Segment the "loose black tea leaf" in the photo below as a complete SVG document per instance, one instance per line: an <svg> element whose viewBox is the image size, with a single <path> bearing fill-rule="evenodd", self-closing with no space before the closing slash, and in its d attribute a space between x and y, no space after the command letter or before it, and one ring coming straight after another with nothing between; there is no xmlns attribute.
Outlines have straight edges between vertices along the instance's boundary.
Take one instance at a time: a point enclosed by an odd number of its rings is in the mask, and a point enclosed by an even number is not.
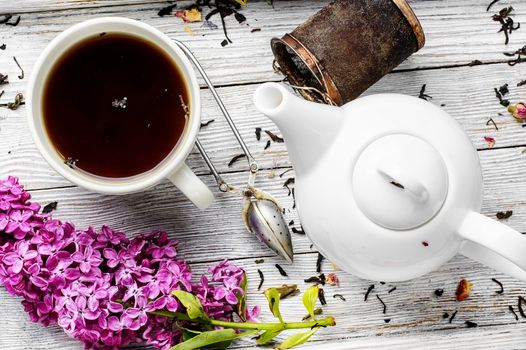
<svg viewBox="0 0 526 350"><path fill-rule="evenodd" d="M295 188L292 188L291 192L292 191L293 204L292 209L295 209L296 207L295 192Z"/></svg>
<svg viewBox="0 0 526 350"><path fill-rule="evenodd" d="M206 122L200 124L200 128L201 128L205 127L209 125L215 121L215 119L210 119L212 120L209 120Z"/></svg>
<svg viewBox="0 0 526 350"><path fill-rule="evenodd" d="M275 264L275 266L278 270L281 275L281 276L288 277L288 275L284 269L278 264Z"/></svg>
<svg viewBox="0 0 526 350"><path fill-rule="evenodd" d="M333 298L338 298L343 301L346 301L345 297L343 295L339 294L335 294L334 293Z"/></svg>
<svg viewBox="0 0 526 350"><path fill-rule="evenodd" d="M523 308L522 304L525 303L526 303L526 300L521 296L519 296L518 299L518 305L519 315L520 313L521 317L526 318L526 315Z"/></svg>
<svg viewBox="0 0 526 350"><path fill-rule="evenodd" d="M430 244L426 241L422 241L422 245L425 247L428 247L429 245Z"/></svg>
<svg viewBox="0 0 526 350"><path fill-rule="evenodd" d="M387 293L391 293L397 289L397 287L395 286L393 287L390 289L389 289Z"/></svg>
<svg viewBox="0 0 526 350"><path fill-rule="evenodd" d="M323 288L319 288L318 294L318 298L321 304L322 305L326 305L327 303L325 297Z"/></svg>
<svg viewBox="0 0 526 350"><path fill-rule="evenodd" d="M13 58L16 64L20 70L21 72L20 76L19 74L18 77L19 79L23 79L24 77L24 70L23 70L15 56L13 56Z"/></svg>
<svg viewBox="0 0 526 350"><path fill-rule="evenodd" d="M467 65L471 67L473 66L480 65L484 64L483 63L483 62L479 60L474 60L472 61Z"/></svg>
<svg viewBox="0 0 526 350"><path fill-rule="evenodd" d="M235 12L234 16L235 18L238 22L238 23L242 23L246 21L246 17L242 14L238 12Z"/></svg>
<svg viewBox="0 0 526 350"><path fill-rule="evenodd" d="M305 231L304 231L302 226L301 229L298 229L294 227L290 230L294 233L304 235L305 233Z"/></svg>
<svg viewBox="0 0 526 350"><path fill-rule="evenodd" d="M501 94L497 88L494 88L495 94L496 96L499 100L499 102L502 106L507 107L510 105L510 101L508 100L503 98Z"/></svg>
<svg viewBox="0 0 526 350"><path fill-rule="evenodd" d="M323 313L323 309L321 308L317 308L313 310L314 315L319 315ZM309 320L312 316L309 314L305 315L302 319L302 321L304 321Z"/></svg>
<svg viewBox="0 0 526 350"><path fill-rule="evenodd" d="M444 291L443 289L436 289L434 292L435 296L440 297L443 295Z"/></svg>
<svg viewBox="0 0 526 350"><path fill-rule="evenodd" d="M10 22L10 21L13 17L13 15L11 14L6 14L1 16L4 18L0 19L0 24L5 24L11 26L16 26L20 23L21 17L22 16L17 16L16 20L14 22Z"/></svg>
<svg viewBox="0 0 526 350"><path fill-rule="evenodd" d="M507 52L502 53L506 56L510 57L514 57L514 59L507 62L509 66L513 66L526 60L526 59L522 58L522 56L526 55L526 45L522 46L524 47L518 49L515 51L511 53Z"/></svg>
<svg viewBox="0 0 526 350"><path fill-rule="evenodd" d="M377 293L376 298L379 300L383 307L383 314L386 314L387 307L383 300L382 300L378 294Z"/></svg>
<svg viewBox="0 0 526 350"><path fill-rule="evenodd" d="M393 181L391 181L390 184L394 185L396 187L403 189L405 189L405 187L401 184L397 182Z"/></svg>
<svg viewBox="0 0 526 350"><path fill-rule="evenodd" d="M500 290L496 291L496 294L501 294L505 291L504 290L503 286L501 282L494 278L491 279L491 280L496 283L497 283L500 288Z"/></svg>
<svg viewBox="0 0 526 350"><path fill-rule="evenodd" d="M5 92L3 89L0 93L0 99L2 97Z"/></svg>
<svg viewBox="0 0 526 350"><path fill-rule="evenodd" d="M288 195L289 197L292 193L292 189L289 186L295 183L295 178L290 178L286 180L283 185L284 188L287 188L288 192L287 196Z"/></svg>
<svg viewBox="0 0 526 350"><path fill-rule="evenodd" d="M228 166L229 167L230 167L239 160L243 158L246 158L246 155L244 154L239 154L235 156L229 161Z"/></svg>
<svg viewBox="0 0 526 350"><path fill-rule="evenodd" d="M442 318L445 319L449 318L449 313L445 312L444 314L443 312Z"/></svg>
<svg viewBox="0 0 526 350"><path fill-rule="evenodd" d="M6 107L9 109L14 110L18 109L19 106L25 104L24 97L22 93L18 93L15 97L13 102L11 102L0 104L0 107Z"/></svg>
<svg viewBox="0 0 526 350"><path fill-rule="evenodd" d="M169 15L171 15L173 9L177 7L177 6L176 2L175 4L164 7L159 10L157 14L159 15L157 16L163 17Z"/></svg>
<svg viewBox="0 0 526 350"><path fill-rule="evenodd" d="M6 14L1 16L4 17L0 19L0 24L4 24L8 22L8 21L14 16L10 14Z"/></svg>
<svg viewBox="0 0 526 350"><path fill-rule="evenodd" d="M502 220L502 219L506 219L512 216L513 212L514 211L510 210L508 211L500 211L496 213L496 215L497 219Z"/></svg>
<svg viewBox="0 0 526 350"><path fill-rule="evenodd" d="M303 281L306 283L313 283L318 284L325 285L326 281L326 277L323 273L318 276L313 276L308 278Z"/></svg>
<svg viewBox="0 0 526 350"><path fill-rule="evenodd" d="M253 28L251 31L251 33L258 32L262 31L261 30L261 28Z"/></svg>
<svg viewBox="0 0 526 350"><path fill-rule="evenodd" d="M284 141L284 139L276 135L270 131L269 130L265 130L265 133L270 137L273 142L279 143L283 143Z"/></svg>
<svg viewBox="0 0 526 350"><path fill-rule="evenodd" d="M487 10L486 11L488 12L494 4L495 4L501 0L492 0L487 7Z"/></svg>
<svg viewBox="0 0 526 350"><path fill-rule="evenodd" d="M500 86L498 90L501 95L503 96L509 93L508 85L507 83L505 84L501 86Z"/></svg>
<svg viewBox="0 0 526 350"><path fill-rule="evenodd" d="M509 305L508 307L510 311L514 316L514 317L516 320L517 321L519 320L518 316L515 311L512 305Z"/></svg>
<svg viewBox="0 0 526 350"><path fill-rule="evenodd" d="M453 321L458 311L459 310L455 310L449 319L449 320L450 325Z"/></svg>
<svg viewBox="0 0 526 350"><path fill-rule="evenodd" d="M280 294L280 296L281 300L282 300L288 297L297 295L301 292L300 291L295 284L289 285L284 285L275 288Z"/></svg>
<svg viewBox="0 0 526 350"><path fill-rule="evenodd" d="M255 262L257 264L259 264L264 263L264 259L256 259Z"/></svg>
<svg viewBox="0 0 526 350"><path fill-rule="evenodd" d="M323 260L324 260L324 256L320 253L318 251L318 254L316 264L316 272L320 273L321 272L321 268Z"/></svg>
<svg viewBox="0 0 526 350"><path fill-rule="evenodd" d="M386 319L384 319L385 324L386 323L388 323L392 320L388 318Z"/></svg>
<svg viewBox="0 0 526 350"><path fill-rule="evenodd" d="M223 47L227 46L229 42L227 42L229 41L225 39L221 42L221 46Z"/></svg>
<svg viewBox="0 0 526 350"><path fill-rule="evenodd" d="M487 127L489 124L493 124L493 125L497 132L499 130L494 120L492 119L494 118L490 118L486 123Z"/></svg>
<svg viewBox="0 0 526 350"><path fill-rule="evenodd" d="M6 44L5 43L0 46L0 50L5 50L6 48Z"/></svg>
<svg viewBox="0 0 526 350"><path fill-rule="evenodd" d="M257 127L255 129L256 140L259 141L260 141L261 137L261 133L262 129L263 128Z"/></svg>
<svg viewBox="0 0 526 350"><path fill-rule="evenodd" d="M478 324L474 322L470 321L465 321L465 323L468 329L469 328L474 328L478 326Z"/></svg>
<svg viewBox="0 0 526 350"><path fill-rule="evenodd" d="M264 148L264 150L268 149L270 147L271 143L270 139L269 141L268 139L267 142Z"/></svg>
<svg viewBox="0 0 526 350"><path fill-rule="evenodd" d="M9 83L8 79L8 75L4 75L0 73L0 85L8 84Z"/></svg>
<svg viewBox="0 0 526 350"><path fill-rule="evenodd" d="M57 201L56 201L48 203L46 206L43 207L42 212L43 213L49 213L57 209L58 203Z"/></svg>
<svg viewBox="0 0 526 350"><path fill-rule="evenodd" d="M526 85L526 80L524 80L520 81L518 84L517 82L517 87L519 87L525 85Z"/></svg>
<svg viewBox="0 0 526 350"><path fill-rule="evenodd" d="M427 101L428 99L429 98L433 98L429 95L425 94L426 86L426 84L423 84L419 93L418 97Z"/></svg>
<svg viewBox="0 0 526 350"><path fill-rule="evenodd" d="M364 297L364 301L367 301L368 297L371 292L375 287L375 285L373 284L369 286L366 292Z"/></svg>
<svg viewBox="0 0 526 350"><path fill-rule="evenodd" d="M291 167L290 169L288 169L279 175L280 179L281 178L287 173L293 170Z"/></svg>
<svg viewBox="0 0 526 350"><path fill-rule="evenodd" d="M260 290L264 282L264 276L263 272L259 269L257 269L260 279L260 282L258 286L258 291Z"/></svg>
<svg viewBox="0 0 526 350"><path fill-rule="evenodd" d="M294 225L294 220L292 220L287 224L290 226Z"/></svg>
<svg viewBox="0 0 526 350"><path fill-rule="evenodd" d="M510 6L504 8L499 11L499 13L492 16L492 20L500 23L501 27L498 32L503 32L505 36L505 45L509 44L509 36L514 30L518 30L520 27L520 23L517 23L517 26L514 26L515 22L510 16L511 12L512 12L514 7Z"/></svg>

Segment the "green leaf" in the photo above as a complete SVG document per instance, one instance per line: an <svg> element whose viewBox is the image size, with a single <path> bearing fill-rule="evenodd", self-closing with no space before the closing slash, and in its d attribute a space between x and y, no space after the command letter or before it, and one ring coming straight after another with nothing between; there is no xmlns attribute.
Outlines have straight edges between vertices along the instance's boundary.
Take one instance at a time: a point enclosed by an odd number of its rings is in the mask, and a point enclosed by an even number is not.
<svg viewBox="0 0 526 350"><path fill-rule="evenodd" d="M234 329L221 329L217 330L209 331L201 333L190 339L176 345L169 350L191 350L200 348L205 347L209 345L225 342L231 341L231 340L250 335L255 334L256 331L237 334Z"/></svg>
<svg viewBox="0 0 526 350"><path fill-rule="evenodd" d="M267 343L282 332L284 328L280 327L276 327L275 329L271 329L267 330L262 333L257 337L256 336L256 341L258 345L262 345Z"/></svg>
<svg viewBox="0 0 526 350"><path fill-rule="evenodd" d="M237 313L243 322L246 322L246 304L247 286L248 282L247 280L246 273L243 273L243 279L239 287L243 289L243 291L242 295L238 295L237 312Z"/></svg>
<svg viewBox="0 0 526 350"><path fill-rule="evenodd" d="M317 299L318 299L319 289L317 285L314 285L310 287L304 293L302 298L303 304L313 320L315 320L315 315L314 310Z"/></svg>
<svg viewBox="0 0 526 350"><path fill-rule="evenodd" d="M300 345L306 342L319 328L320 327L316 327L311 330L307 332L303 333L297 333L292 335L286 339L285 339L283 343L279 345L276 349L282 350L283 349L289 349L296 346Z"/></svg>
<svg viewBox="0 0 526 350"><path fill-rule="evenodd" d="M192 319L200 318L207 319L209 318L204 311L202 306L198 298L192 294L188 292L180 290L175 290L171 293L176 296L186 309L188 316Z"/></svg>
<svg viewBox="0 0 526 350"><path fill-rule="evenodd" d="M265 295L268 301L269 306L270 310L274 316L278 318L281 323L283 323L283 320L279 309L280 293L275 288L272 288L265 290Z"/></svg>

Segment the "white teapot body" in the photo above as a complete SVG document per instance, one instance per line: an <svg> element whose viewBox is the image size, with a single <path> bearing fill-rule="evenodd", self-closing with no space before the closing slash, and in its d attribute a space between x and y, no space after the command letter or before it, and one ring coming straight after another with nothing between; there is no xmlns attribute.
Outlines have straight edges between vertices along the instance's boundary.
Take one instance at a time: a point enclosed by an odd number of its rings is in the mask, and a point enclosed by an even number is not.
<svg viewBox="0 0 526 350"><path fill-rule="evenodd" d="M254 98L256 107L274 121L282 133L296 173L295 189L297 209L305 232L322 254L344 270L366 279L385 281L399 281L411 279L435 270L459 252L526 281L526 238L511 228L478 214L482 201L482 176L477 152L457 122L443 110L421 99L397 94L379 94L360 98L340 107L328 106L306 101L294 95L282 85L268 82L257 89Z"/></svg>

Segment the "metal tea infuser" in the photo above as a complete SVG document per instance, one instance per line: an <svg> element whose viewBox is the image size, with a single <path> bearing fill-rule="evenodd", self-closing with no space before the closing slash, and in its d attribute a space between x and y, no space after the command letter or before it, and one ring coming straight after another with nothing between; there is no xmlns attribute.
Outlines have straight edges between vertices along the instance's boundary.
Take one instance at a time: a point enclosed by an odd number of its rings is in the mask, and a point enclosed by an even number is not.
<svg viewBox="0 0 526 350"><path fill-rule="evenodd" d="M175 44L179 47L192 62L195 66L212 93L212 95L220 108L244 154L247 158L250 170L248 184L244 190L237 189L225 182L215 167L199 140L200 139L196 139L196 145L213 175L221 192L228 192L242 194L244 202L243 213L243 218L246 228L251 232L255 234L257 238L280 256L289 262L293 262L293 250L291 240L291 235L286 222L283 216L283 210L275 198L269 194L255 187L255 178L259 168L257 162L251 154L217 92L200 63L190 50L181 42L177 40L173 40Z"/></svg>

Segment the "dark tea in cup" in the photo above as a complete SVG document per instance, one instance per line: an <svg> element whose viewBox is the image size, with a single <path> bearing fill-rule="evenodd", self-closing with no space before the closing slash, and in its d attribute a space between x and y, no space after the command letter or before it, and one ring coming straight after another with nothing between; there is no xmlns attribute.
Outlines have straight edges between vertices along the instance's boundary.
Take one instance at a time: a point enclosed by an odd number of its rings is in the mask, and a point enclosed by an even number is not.
<svg viewBox="0 0 526 350"><path fill-rule="evenodd" d="M184 77L174 61L166 52L155 44L133 35L107 32L99 34L82 40L67 50L53 65L43 89L42 108L44 125L51 143L67 164L92 175L111 178L126 178L146 172L154 168L164 160L177 145L183 134L189 114L184 107L189 103L188 90Z"/></svg>

